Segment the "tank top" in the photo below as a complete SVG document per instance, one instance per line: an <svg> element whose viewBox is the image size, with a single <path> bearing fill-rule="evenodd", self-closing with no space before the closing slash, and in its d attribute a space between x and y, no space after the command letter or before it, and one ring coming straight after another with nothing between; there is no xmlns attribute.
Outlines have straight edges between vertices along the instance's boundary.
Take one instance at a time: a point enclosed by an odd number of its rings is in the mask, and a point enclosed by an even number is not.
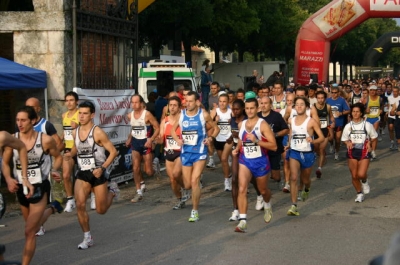
<svg viewBox="0 0 400 265"><path fill-rule="evenodd" d="M105 152L105 148L101 146L96 143L93 135L94 129L98 126L93 125L86 139L82 140L79 138L79 134L80 126L78 126L76 130L75 141L75 145L77 149L77 158L78 166L81 171L93 170L95 168L101 166L105 162L106 158Z"/></svg>
<svg viewBox="0 0 400 265"><path fill-rule="evenodd" d="M370 108L370 112L371 113L367 114L367 118L374 118L379 117L380 113L379 114L380 106L380 97L378 96L376 100L372 100L371 97L369 97L368 106L366 106Z"/></svg>
<svg viewBox="0 0 400 265"><path fill-rule="evenodd" d="M365 127L366 121L357 124L352 121L350 121L350 125L351 129L349 136L349 138L354 145L353 149L356 149L367 150L368 141L369 141L368 135Z"/></svg>
<svg viewBox="0 0 400 265"><path fill-rule="evenodd" d="M27 151L28 157L28 169L27 176L31 184L38 184L47 179L51 169L52 163L50 155L45 153L42 144L42 139L43 133L38 132L36 140L32 148ZM22 184L22 171L20 159L18 151L19 150L13 149L13 155L14 167L13 171L15 176L20 184ZM19 138L19 134L18 132L14 134L16 138Z"/></svg>
<svg viewBox="0 0 400 265"><path fill-rule="evenodd" d="M357 103L361 100L362 96L362 92L358 93L360 94L355 94L355 92L352 92L351 102L349 102L353 105Z"/></svg>
<svg viewBox="0 0 400 265"><path fill-rule="evenodd" d="M297 116L297 112L294 107L293 105L289 118L290 117L292 119ZM310 117L311 115L311 110L312 109L308 108L306 110L306 115Z"/></svg>
<svg viewBox="0 0 400 265"><path fill-rule="evenodd" d="M243 154L246 159L255 159L260 158L267 155L267 150L263 148L259 145L248 140L247 137L248 134L252 134L256 136L256 138L260 141L267 141L267 139L262 136L261 131L261 125L262 121L265 121L261 118L259 118L257 122L251 131L247 131L246 128L246 124L248 120L244 120L239 131L239 136L242 141L241 154Z"/></svg>
<svg viewBox="0 0 400 265"><path fill-rule="evenodd" d="M203 143L206 138L206 134L205 121L203 113L203 109L199 108L197 113L193 116L188 116L185 108L182 112L180 116L179 125L181 129L183 142L184 142L181 151L183 153L193 153L206 154L208 150L207 146Z"/></svg>
<svg viewBox="0 0 400 265"><path fill-rule="evenodd" d="M236 121L236 117L232 117L230 123L232 136L234 134L232 133L237 133L238 136L239 134L239 129L238 124L240 124ZM233 141L236 145L238 143L238 139L240 138L233 137ZM247 119L247 117L248 116L244 115L243 121Z"/></svg>
<svg viewBox="0 0 400 265"><path fill-rule="evenodd" d="M33 127L34 130L38 132L42 132L46 134L48 134L46 130L46 126L47 120L43 118L41 118L38 123L36 123Z"/></svg>
<svg viewBox="0 0 400 265"><path fill-rule="evenodd" d="M216 111L216 113L219 118L217 125L219 127L220 131L216 138L216 141L223 142L225 142L231 135L231 129L230 125L231 113L232 113L231 109L226 109L228 110L224 113L219 109L221 108L217 108Z"/></svg>
<svg viewBox="0 0 400 265"><path fill-rule="evenodd" d="M131 135L136 139L146 139L150 137L152 132L152 128L150 124L146 124L145 121L145 115L146 117L147 110L143 110L141 116L137 119L134 118L134 111L131 112L131 118L130 122L131 126Z"/></svg>
<svg viewBox="0 0 400 265"><path fill-rule="evenodd" d="M279 113L280 111L286 107L286 95L284 95L283 99L279 102L276 101L276 96L273 97L272 108L275 111Z"/></svg>
<svg viewBox="0 0 400 265"><path fill-rule="evenodd" d="M182 149L172 137L171 134L171 130L173 126L173 125L169 123L169 116L168 116L166 117L165 118L165 122L164 139L165 145L164 149L167 151L170 150L174 150L179 151ZM181 138L181 130L179 126L178 126L175 132L176 132L177 135L180 140Z"/></svg>
<svg viewBox="0 0 400 265"><path fill-rule="evenodd" d="M301 152L308 152L312 151L311 145L306 139L311 136L308 134L307 127L310 118L309 115L301 125L296 125L295 122L295 116L291 121L291 128L292 132L290 146L292 150L295 150Z"/></svg>
<svg viewBox="0 0 400 265"><path fill-rule="evenodd" d="M316 104L314 104L315 109L316 108L318 116L320 120L320 125L321 129L327 128L327 127L329 124L329 115L328 111L327 104L325 103L323 108L321 109L317 108Z"/></svg>
<svg viewBox="0 0 400 265"><path fill-rule="evenodd" d="M73 128L71 126L71 122L76 122L74 123L79 124L79 120L78 116L79 112L77 111L74 113L72 117L68 117L69 111L67 111L64 116L62 123L63 123L64 139L65 144L65 148L71 149L73 146L74 139L73 138L72 132Z"/></svg>

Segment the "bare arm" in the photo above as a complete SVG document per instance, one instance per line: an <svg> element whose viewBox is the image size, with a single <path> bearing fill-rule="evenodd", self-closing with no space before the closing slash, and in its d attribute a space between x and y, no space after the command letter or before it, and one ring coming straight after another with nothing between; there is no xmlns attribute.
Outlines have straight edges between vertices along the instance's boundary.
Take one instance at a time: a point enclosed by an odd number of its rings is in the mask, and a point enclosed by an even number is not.
<svg viewBox="0 0 400 265"><path fill-rule="evenodd" d="M53 156L54 160L51 174L54 179L58 182L62 181L61 180L60 172L59 171L61 167L62 163L62 159L63 159L59 150L57 147L53 137L49 137L48 135L42 134L43 146L44 150L50 155Z"/></svg>
<svg viewBox="0 0 400 265"><path fill-rule="evenodd" d="M148 138L146 142L145 147L150 148L152 147L152 143L158 136L159 138L160 129L159 124L155 117L148 111L146 112L147 120L152 126L154 130L154 131L153 135L149 138Z"/></svg>
<svg viewBox="0 0 400 265"><path fill-rule="evenodd" d="M308 130L308 134L313 136L314 132L318 135L318 139L312 139L312 137L308 137L311 139L309 139L312 144L316 144L321 143L325 140L325 138L320 128L320 123L316 121L312 118L309 123Z"/></svg>
<svg viewBox="0 0 400 265"><path fill-rule="evenodd" d="M104 147L109 153L109 155L106 160L101 166L100 168L95 168L97 169L93 170L93 175L98 178L102 175L103 171L103 168L107 168L111 165L118 154L118 153L114 146L107 136L105 132L100 128L96 127L94 131L94 135L96 143L99 145Z"/></svg>
<svg viewBox="0 0 400 265"><path fill-rule="evenodd" d="M130 144L132 140L132 136L131 132L132 128L130 126L129 129L128 137L125 143L125 146L129 147ZM130 121L131 119L131 114L132 116L131 112L127 114L127 120Z"/></svg>
<svg viewBox="0 0 400 265"><path fill-rule="evenodd" d="M164 139L165 127L165 119L164 119L162 120L161 121L160 128L160 132L158 136L157 138L156 136L156 140L158 144L162 144Z"/></svg>
<svg viewBox="0 0 400 265"><path fill-rule="evenodd" d="M277 146L275 137L267 122L263 121L262 123L261 121L261 132L263 136L267 139L267 142L261 141L258 142L258 145L268 150L275 151L277 150Z"/></svg>

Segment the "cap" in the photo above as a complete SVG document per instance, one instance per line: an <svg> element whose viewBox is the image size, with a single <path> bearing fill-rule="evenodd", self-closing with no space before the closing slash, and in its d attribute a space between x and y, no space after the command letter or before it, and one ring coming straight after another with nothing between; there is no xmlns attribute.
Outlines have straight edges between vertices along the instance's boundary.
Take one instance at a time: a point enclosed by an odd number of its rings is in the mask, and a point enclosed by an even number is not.
<svg viewBox="0 0 400 265"><path fill-rule="evenodd" d="M256 92L250 91L249 91L245 93L245 100L251 99L252 98L256 98L257 97L255 93Z"/></svg>
<svg viewBox="0 0 400 265"><path fill-rule="evenodd" d="M226 92L225 91L221 91L218 93L218 97L222 95L222 94L226 94Z"/></svg>
<svg viewBox="0 0 400 265"><path fill-rule="evenodd" d="M338 84L337 83L333 83L332 86L333 87L338 87Z"/></svg>
<svg viewBox="0 0 400 265"><path fill-rule="evenodd" d="M369 90L377 90L377 86L373 85L372 84L369 88Z"/></svg>
<svg viewBox="0 0 400 265"><path fill-rule="evenodd" d="M293 83L288 84L293 87L296 85Z"/></svg>

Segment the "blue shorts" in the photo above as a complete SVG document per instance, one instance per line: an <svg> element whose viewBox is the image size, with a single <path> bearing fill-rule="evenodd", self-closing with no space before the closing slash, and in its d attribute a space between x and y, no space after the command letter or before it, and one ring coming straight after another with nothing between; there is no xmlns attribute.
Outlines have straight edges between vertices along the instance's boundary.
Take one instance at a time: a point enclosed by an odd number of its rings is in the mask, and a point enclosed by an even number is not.
<svg viewBox="0 0 400 265"><path fill-rule="evenodd" d="M271 168L268 156L264 156L259 158L253 159L246 159L242 153L241 153L239 157L239 164L241 164L247 167L250 171L253 177L256 178L266 176L271 170Z"/></svg>
<svg viewBox="0 0 400 265"><path fill-rule="evenodd" d="M131 147L132 151L136 151L137 152L141 155L146 155L151 153L152 150L153 149L144 147L145 144L147 140L147 138L145 139L137 139L133 138L131 143Z"/></svg>
<svg viewBox="0 0 400 265"><path fill-rule="evenodd" d="M180 158L181 156L182 166L193 166L194 163L201 160L206 160L207 156L207 154L199 153L191 153L187 152L185 153L181 153Z"/></svg>
<svg viewBox="0 0 400 265"><path fill-rule="evenodd" d="M297 160L300 164L300 168L302 169L306 169L312 167L315 161L316 157L314 153L315 152L301 152L294 150L289 150L289 158L292 159Z"/></svg>
<svg viewBox="0 0 400 265"><path fill-rule="evenodd" d="M380 117L375 117L377 118L368 118L365 120L369 122L373 125L375 125L373 124L380 121Z"/></svg>

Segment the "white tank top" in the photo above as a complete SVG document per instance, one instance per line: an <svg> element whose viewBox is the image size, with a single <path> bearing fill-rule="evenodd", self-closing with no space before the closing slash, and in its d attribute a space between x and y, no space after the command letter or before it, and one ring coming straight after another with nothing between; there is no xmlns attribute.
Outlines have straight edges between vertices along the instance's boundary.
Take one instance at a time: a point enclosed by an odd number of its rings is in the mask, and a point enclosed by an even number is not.
<svg viewBox="0 0 400 265"><path fill-rule="evenodd" d="M308 152L312 151L311 145L306 139L311 136L308 134L307 127L310 118L309 115L301 125L295 125L295 121L296 117L295 117L291 119L291 128L292 132L290 146L292 150L294 150L302 152Z"/></svg>
<svg viewBox="0 0 400 265"><path fill-rule="evenodd" d="M216 141L223 142L225 142L231 135L231 127L230 123L231 115L232 112L231 109L226 109L228 110L224 113L219 109L221 108L217 108L216 111L217 116L219 117L219 121L217 122L218 128L219 126L220 131L216 138Z"/></svg>
<svg viewBox="0 0 400 265"><path fill-rule="evenodd" d="M134 118L134 111L131 112L131 118L130 122L131 126L131 134L134 138L139 139L146 139L147 137L147 127L145 122L145 118L147 110L143 110L141 116L137 119Z"/></svg>

